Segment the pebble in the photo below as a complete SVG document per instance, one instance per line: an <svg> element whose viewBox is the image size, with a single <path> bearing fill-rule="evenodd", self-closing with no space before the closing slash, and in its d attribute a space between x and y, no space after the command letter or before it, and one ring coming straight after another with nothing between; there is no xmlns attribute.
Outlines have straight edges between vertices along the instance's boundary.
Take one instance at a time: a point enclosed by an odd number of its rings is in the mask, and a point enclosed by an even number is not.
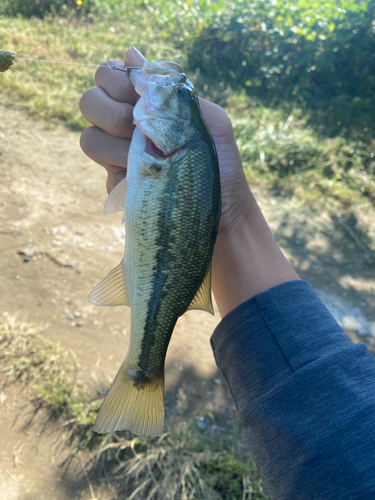
<svg viewBox="0 0 375 500"><path fill-rule="evenodd" d="M63 311L64 314L68 314L69 312L69 311L66 307Z"/></svg>
<svg viewBox="0 0 375 500"><path fill-rule="evenodd" d="M74 313L74 317L76 317L76 318L81 316L81 314L77 311L75 312Z"/></svg>
<svg viewBox="0 0 375 500"><path fill-rule="evenodd" d="M214 379L213 381L215 385L221 385L221 380L219 379Z"/></svg>
<svg viewBox="0 0 375 500"><path fill-rule="evenodd" d="M303 242L299 239L297 239L293 242L297 245L301 245L302 243Z"/></svg>
<svg viewBox="0 0 375 500"><path fill-rule="evenodd" d="M71 313L68 317L69 320L73 320L74 319L74 315L72 314Z"/></svg>
<svg viewBox="0 0 375 500"><path fill-rule="evenodd" d="M96 320L94 320L93 323L94 326L97 326L98 325L98 321Z"/></svg>
<svg viewBox="0 0 375 500"><path fill-rule="evenodd" d="M93 259L88 259L87 262L87 264L94 264L96 261Z"/></svg>
<svg viewBox="0 0 375 500"><path fill-rule="evenodd" d="M112 333L114 331L113 327L109 327L109 331Z"/></svg>
<svg viewBox="0 0 375 500"><path fill-rule="evenodd" d="M204 417L199 417L197 424L197 428L201 431L204 431L206 428L206 424L204 420Z"/></svg>
<svg viewBox="0 0 375 500"><path fill-rule="evenodd" d="M124 337L127 333L127 332L124 328L121 332L123 336L124 334Z"/></svg>
<svg viewBox="0 0 375 500"><path fill-rule="evenodd" d="M75 322L73 321L70 326L72 327L76 327L77 326L77 322Z"/></svg>

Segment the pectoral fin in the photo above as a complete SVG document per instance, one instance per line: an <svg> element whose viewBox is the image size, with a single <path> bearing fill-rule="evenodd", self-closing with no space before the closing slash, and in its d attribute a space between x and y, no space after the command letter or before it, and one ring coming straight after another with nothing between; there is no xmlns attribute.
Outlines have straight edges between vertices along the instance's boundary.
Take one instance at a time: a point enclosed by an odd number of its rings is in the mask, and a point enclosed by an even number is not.
<svg viewBox="0 0 375 500"><path fill-rule="evenodd" d="M105 215L107 214L119 212L124 210L125 201L126 197L127 189L127 178L125 177L110 193L106 202L104 206L103 211Z"/></svg>
<svg viewBox="0 0 375 500"><path fill-rule="evenodd" d="M193 310L203 310L208 312L213 315L214 313L211 297L211 265L209 265L205 276L200 287L197 292L193 300L186 311Z"/></svg>
<svg viewBox="0 0 375 500"><path fill-rule="evenodd" d="M110 272L91 292L88 297L88 301L92 304L102 306L112 306L129 305L129 303L126 292L125 273L123 261Z"/></svg>

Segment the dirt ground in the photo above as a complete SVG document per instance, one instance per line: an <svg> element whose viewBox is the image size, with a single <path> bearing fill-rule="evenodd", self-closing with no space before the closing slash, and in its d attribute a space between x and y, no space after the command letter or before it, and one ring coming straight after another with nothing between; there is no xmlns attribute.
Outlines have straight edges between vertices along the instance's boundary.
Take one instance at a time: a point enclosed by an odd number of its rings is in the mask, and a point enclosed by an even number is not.
<svg viewBox="0 0 375 500"><path fill-rule="evenodd" d="M68 350L80 365L80 378L88 388L112 380L126 353L129 339L129 308L101 308L89 304L86 299L89 292L122 258L124 246L124 233L120 213L105 217L101 211L106 198L104 171L85 156L79 148L79 134L62 128L47 129L43 124L34 122L21 112L0 105L0 295L1 299L0 314L18 315L22 320L49 325L43 335ZM308 280L352 339L365 341L371 350L375 349L375 268L372 259L372 238L375 234L374 209L370 203L355 207L348 212L330 214L323 199L322 206L314 210L303 205L295 199L274 195L257 186L252 187L278 242L300 275ZM74 492L70 487L59 464L61 444L59 425L45 427L42 415L33 421L30 417L32 411L26 394L18 386L7 386L0 399L0 424L2 431L0 459L0 500L15 500L93 498L93 492L86 486ZM209 344L209 338L220 319L218 313L213 316L203 312L192 311L185 314L178 322L168 351L166 377L166 392L173 395L180 388L191 396L195 407L232 407L225 386L218 373Z"/></svg>

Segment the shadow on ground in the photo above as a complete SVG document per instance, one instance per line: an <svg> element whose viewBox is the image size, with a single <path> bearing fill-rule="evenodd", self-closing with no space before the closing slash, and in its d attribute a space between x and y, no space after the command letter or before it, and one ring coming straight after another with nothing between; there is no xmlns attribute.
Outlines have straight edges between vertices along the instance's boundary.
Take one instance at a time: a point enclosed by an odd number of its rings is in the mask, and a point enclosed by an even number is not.
<svg viewBox="0 0 375 500"><path fill-rule="evenodd" d="M234 406L228 389L219 372L214 373L211 379L202 378L193 367L189 367L174 378L173 386L165 395L166 421L166 434L161 438L139 438L127 430L102 436L95 434L93 438L91 429L80 429L74 425L63 433L70 450L61 449L61 463L56 486L68 498L80 498L88 489L95 498L127 499L132 498L145 499L150 492L150 480L157 482L154 476L160 475L158 481L163 483L166 462L171 471L171 490L183 487L178 483L185 474L188 482L196 480L200 474L206 474L207 465L218 454L236 454L247 462L252 461L241 441L238 430L234 422ZM45 417L40 432L48 433L50 428L56 429L56 416L53 410L47 411L44 407ZM32 426L34 420L32 414L25 427ZM174 363L166 367L166 372L174 369ZM220 498L219 493L214 491L212 498ZM33 500L38 497L30 495L24 499ZM104 396L101 389L98 397ZM203 469L198 471L200 463ZM36 415L40 408L35 408ZM139 494L134 494L139 487ZM88 454L92 457L87 461ZM161 488L167 488L165 483Z"/></svg>

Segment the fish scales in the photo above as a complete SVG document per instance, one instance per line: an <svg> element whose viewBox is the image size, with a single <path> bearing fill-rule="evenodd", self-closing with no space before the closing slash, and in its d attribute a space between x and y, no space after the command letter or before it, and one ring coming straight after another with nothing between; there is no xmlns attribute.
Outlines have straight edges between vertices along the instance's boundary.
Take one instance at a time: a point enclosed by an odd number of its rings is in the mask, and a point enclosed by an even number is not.
<svg viewBox="0 0 375 500"><path fill-rule="evenodd" d="M215 146L203 118L192 86L183 74L181 68L173 63L147 63L140 73L133 76L132 80L141 96L134 113L136 127L129 152L127 179L123 187L117 186L107 201L107 211L125 208L126 243L124 259L90 295L92 302L102 305L121 300L131 307L131 338L127 356L101 409L94 428L98 433L112 430L129 429L139 434L159 434L163 431L164 417L164 368L167 349L177 319L189 308L204 309L212 312L210 285L210 266L220 213L220 180ZM120 194L126 187L126 196Z"/></svg>
<svg viewBox="0 0 375 500"><path fill-rule="evenodd" d="M198 168L193 168L201 163L207 164L207 149L203 141L195 139L196 146L181 162L172 164L164 182L146 189L135 179L135 188L131 190L131 173L129 173L127 205L133 209L126 211L125 218L129 255L138 255L139 263L132 287L135 291L132 301L132 341L140 343L140 347L130 346L130 353L134 352L134 364L140 368L145 376L153 376L163 374L166 351L176 322L189 306L206 273L212 255L212 238L206 237L213 225L210 195L212 191L211 183L206 181L207 176ZM199 199L206 203L198 203Z"/></svg>

